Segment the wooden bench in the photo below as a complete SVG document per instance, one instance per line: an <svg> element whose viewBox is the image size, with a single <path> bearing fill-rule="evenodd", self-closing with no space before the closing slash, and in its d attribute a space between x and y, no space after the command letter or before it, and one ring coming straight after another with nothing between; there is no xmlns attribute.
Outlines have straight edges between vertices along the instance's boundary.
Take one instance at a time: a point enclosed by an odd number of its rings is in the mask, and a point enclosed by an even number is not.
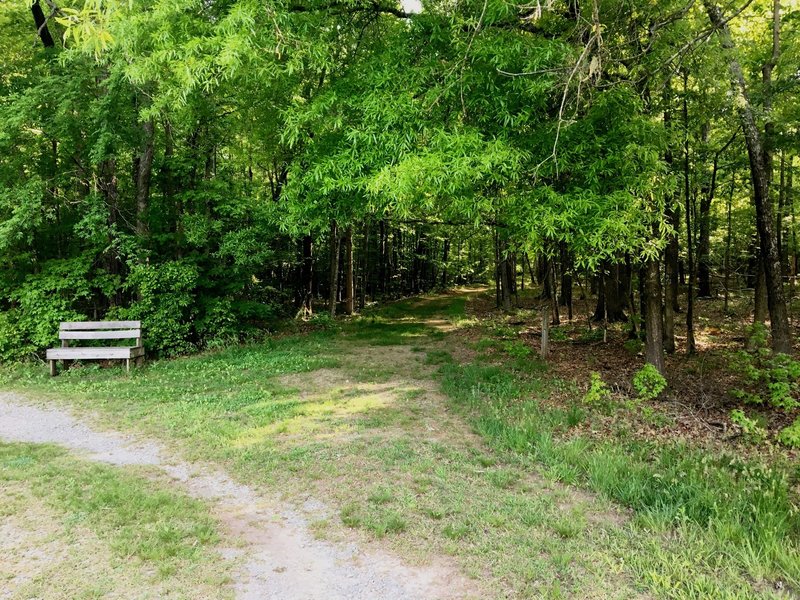
<svg viewBox="0 0 800 600"><path fill-rule="evenodd" d="M68 368L72 361L77 359L86 360L125 360L126 366L126 371L130 371L131 360L135 360L137 364L144 360L144 349L142 343L141 321L96 321L94 322L64 322L60 324L59 337L62 341L62 348L47 349L46 356L50 366L50 376L56 376L56 361L61 359L64 369ZM75 347L69 347L70 340L127 340L136 339L135 346Z"/></svg>

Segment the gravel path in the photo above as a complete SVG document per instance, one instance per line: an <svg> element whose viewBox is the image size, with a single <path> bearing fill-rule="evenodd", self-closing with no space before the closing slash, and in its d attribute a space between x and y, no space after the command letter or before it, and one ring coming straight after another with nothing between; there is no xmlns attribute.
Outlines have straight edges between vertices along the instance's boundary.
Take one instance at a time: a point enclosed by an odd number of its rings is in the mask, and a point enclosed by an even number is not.
<svg viewBox="0 0 800 600"><path fill-rule="evenodd" d="M309 533L306 517L285 506L278 506L249 487L238 484L225 474L210 467L200 467L172 459L164 447L154 442L138 440L122 433L95 430L66 411L32 404L16 394L0 393L0 440L59 444L90 459L115 465L148 465L162 469L189 495L210 502L216 515L230 535L245 542L244 547L223 549L221 554L230 558L241 558L243 566L235 575L235 597L246 600L413 600L471 598L478 597L473 586L449 566L409 567L396 558L385 553L363 551L354 544L335 544L314 539ZM306 507L325 514L325 506L310 500Z"/></svg>

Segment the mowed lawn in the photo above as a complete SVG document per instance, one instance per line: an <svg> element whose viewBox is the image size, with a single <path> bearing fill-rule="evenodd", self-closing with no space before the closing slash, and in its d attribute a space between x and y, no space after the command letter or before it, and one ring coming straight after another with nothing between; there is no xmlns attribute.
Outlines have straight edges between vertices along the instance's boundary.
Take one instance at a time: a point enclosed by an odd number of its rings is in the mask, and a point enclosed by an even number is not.
<svg viewBox="0 0 800 600"><path fill-rule="evenodd" d="M283 333L266 343L226 349L174 360L154 361L127 376L118 368L81 367L49 380L44 366L17 366L0 370L0 386L96 415L105 425L158 437L187 459L221 464L239 479L301 506L312 499L328 508L312 515L314 534L331 540L355 538L393 550L410 561L451 560L484 585L488 598L790 598L800 591L799 517L794 505L797 471L785 464L761 465L671 442L642 442L627 434L625 426L606 436L575 432L577 424L590 425L601 415L583 403L575 383L554 378L527 347L471 315L469 292L402 301L355 319L333 323L323 320L308 332ZM567 407L554 408L547 400L554 393L574 399ZM53 510L69 505L70 498L42 496ZM29 476L7 468L4 463L4 477L28 482ZM170 569L179 563L158 561L159 568ZM46 452L25 447L14 452Z"/></svg>

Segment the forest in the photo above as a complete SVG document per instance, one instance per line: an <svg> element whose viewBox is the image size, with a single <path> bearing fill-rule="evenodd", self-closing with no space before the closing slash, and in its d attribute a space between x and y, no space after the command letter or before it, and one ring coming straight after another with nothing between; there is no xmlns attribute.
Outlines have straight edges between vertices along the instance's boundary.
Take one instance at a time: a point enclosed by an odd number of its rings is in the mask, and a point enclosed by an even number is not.
<svg viewBox="0 0 800 600"><path fill-rule="evenodd" d="M0 2L0 530L18 532L0 539L0 577L12 598L125 597L125 590L141 590L141 597L210 598L250 597L383 599L554 598L786 599L800 595L800 362L796 347L800 324L800 0L13 0ZM60 346L60 322L141 320L147 363L126 373L116 364L80 362L46 377L45 350ZM354 565L327 549L345 541L381 553ZM130 447L129 432L156 441L161 454ZM250 511L256 506L279 507L271 518ZM422 574L420 556L439 570ZM41 549L54 559L31 563ZM283 547L261 546L277 535Z"/></svg>
<svg viewBox="0 0 800 600"><path fill-rule="evenodd" d="M755 329L739 330L779 354L792 354L798 254L794 182L800 148L800 52L797 3L753 1L724 6L708 1L623 2L538 0L527 5L495 0L402 6L376 1L286 3L159 1L4 4L0 90L0 360L11 361L35 356L54 342L58 322L85 318L143 319L150 353L166 357L259 337L283 318L355 313L369 303L484 281L495 287L497 308L508 311L520 304L518 289L538 287L537 300L552 304L552 324L574 317L573 294L596 299L592 319L603 324L625 321L629 337L642 339L647 362L664 374L666 353L696 353L698 303L721 298L728 316L732 299L745 297ZM774 404L794 409L794 364L783 361Z"/></svg>

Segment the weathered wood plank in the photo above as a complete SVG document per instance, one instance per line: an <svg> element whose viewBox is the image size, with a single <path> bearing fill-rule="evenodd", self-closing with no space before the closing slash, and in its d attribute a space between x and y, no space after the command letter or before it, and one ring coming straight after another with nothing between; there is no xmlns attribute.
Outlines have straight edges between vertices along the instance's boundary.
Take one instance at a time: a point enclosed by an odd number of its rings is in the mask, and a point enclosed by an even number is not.
<svg viewBox="0 0 800 600"><path fill-rule="evenodd" d="M64 322L60 324L61 331L90 330L127 329L141 329L141 321L87 321L85 322Z"/></svg>
<svg viewBox="0 0 800 600"><path fill-rule="evenodd" d="M134 357L143 355L144 349L141 347L108 347L104 348L100 347L96 348L86 347L74 347L70 348L56 348L47 350L46 359L51 360L99 359L129 359Z"/></svg>
<svg viewBox="0 0 800 600"><path fill-rule="evenodd" d="M137 339L141 337L141 329L119 329L117 330L106 330L88 331L84 330L72 331L61 331L58 337L62 340L79 340L83 339L90 340L121 339Z"/></svg>

